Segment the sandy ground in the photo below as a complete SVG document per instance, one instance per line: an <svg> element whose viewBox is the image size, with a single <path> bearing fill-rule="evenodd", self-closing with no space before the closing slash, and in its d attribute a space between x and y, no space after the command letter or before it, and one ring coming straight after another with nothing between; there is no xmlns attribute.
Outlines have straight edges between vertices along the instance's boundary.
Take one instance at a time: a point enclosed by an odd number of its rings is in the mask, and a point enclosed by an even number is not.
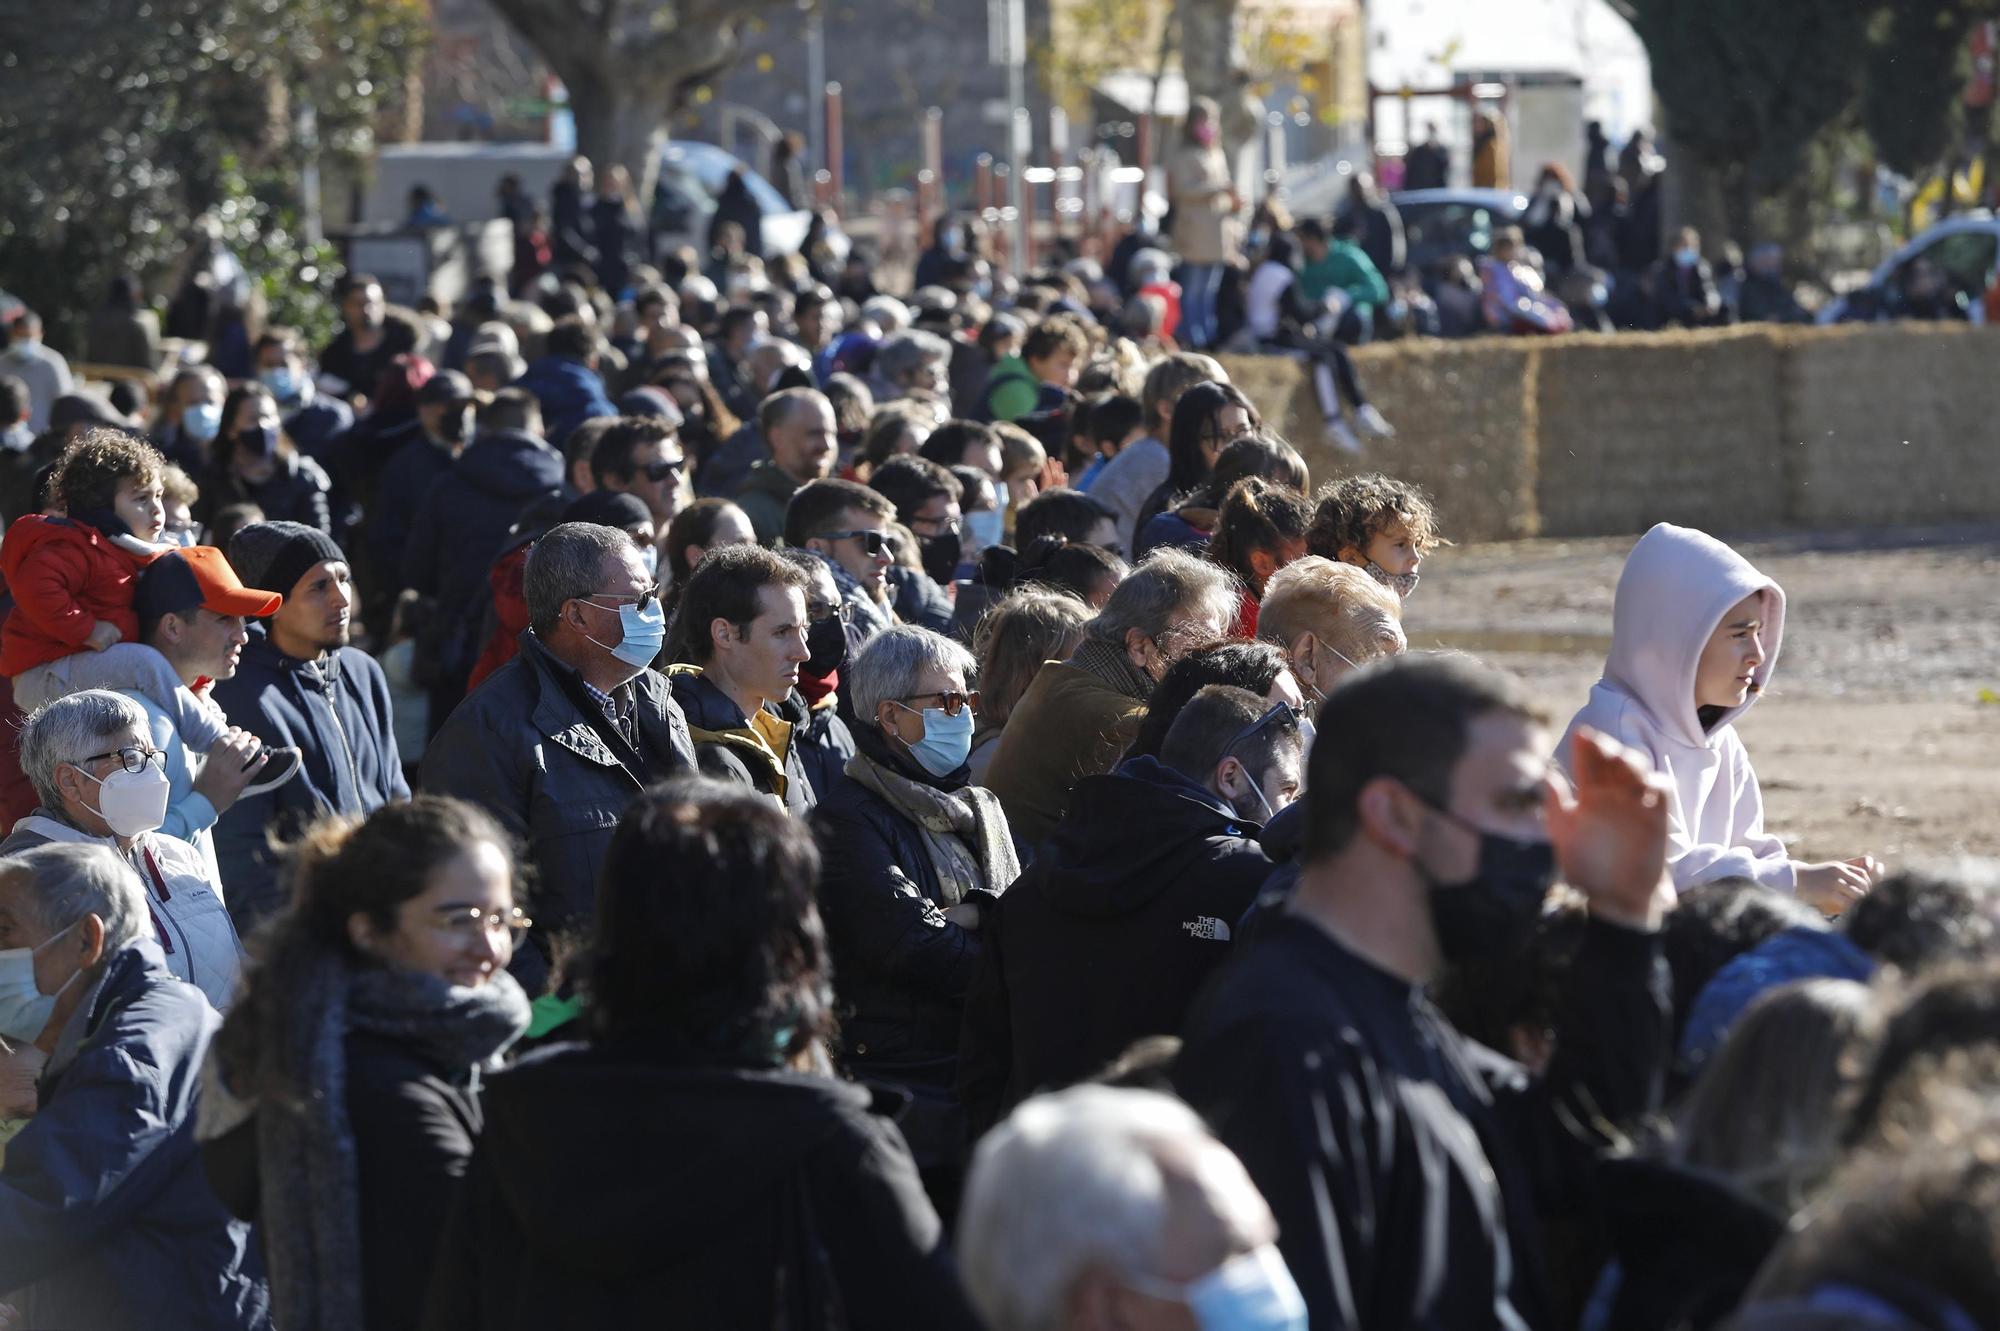
<svg viewBox="0 0 2000 1331"><path fill-rule="evenodd" d="M1768 825L1804 859L1871 853L1890 860L1958 853L2000 854L2000 526L1784 535L1735 542L1749 558L1784 587L1789 601L1785 638L1772 688L1738 725L1764 787ZM1426 563L1422 584L1407 608L1406 626L1412 647L1447 646L1471 650L1522 675L1564 724L1598 675L1609 636L1614 587L1630 539L1480 545L1442 550Z"/></svg>

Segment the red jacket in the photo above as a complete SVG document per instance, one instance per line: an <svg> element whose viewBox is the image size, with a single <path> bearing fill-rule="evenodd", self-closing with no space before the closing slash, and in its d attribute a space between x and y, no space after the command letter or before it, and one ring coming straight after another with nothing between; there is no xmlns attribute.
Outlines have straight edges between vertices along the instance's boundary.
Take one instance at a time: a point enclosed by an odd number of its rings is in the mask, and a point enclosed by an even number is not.
<svg viewBox="0 0 2000 1331"><path fill-rule="evenodd" d="M124 642L138 642L138 626L133 606L137 574L158 552L141 553L121 546L95 528L72 519L27 515L8 526L0 546L0 572L14 598L14 607L0 631L0 674L11 679L24 671L82 651L95 621L104 620L116 625Z"/></svg>
<svg viewBox="0 0 2000 1331"><path fill-rule="evenodd" d="M469 675L466 692L472 692L492 673L518 653L518 637L530 625L524 590L525 562L533 543L525 542L502 555L489 572L496 626Z"/></svg>

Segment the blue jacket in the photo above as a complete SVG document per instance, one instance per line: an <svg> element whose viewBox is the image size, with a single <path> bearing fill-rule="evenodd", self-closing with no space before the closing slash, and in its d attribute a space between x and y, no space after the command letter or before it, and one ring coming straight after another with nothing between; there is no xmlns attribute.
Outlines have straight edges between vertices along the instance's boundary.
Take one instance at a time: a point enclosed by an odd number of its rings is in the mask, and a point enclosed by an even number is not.
<svg viewBox="0 0 2000 1331"><path fill-rule="evenodd" d="M97 991L64 1029L40 1086L41 1110L8 1145L0 1172L0 1286L32 1327L89 1328L93 1331L263 1331L270 1326L268 1289L247 1226L228 1217L203 1176L195 1139L196 1099L203 1059L220 1022L199 991L170 976L157 943L144 938L110 957Z"/></svg>
<svg viewBox="0 0 2000 1331"><path fill-rule="evenodd" d="M601 376L580 361L546 355L531 364L514 386L530 391L538 400L549 438L560 441L585 420L619 414L608 396Z"/></svg>
<svg viewBox="0 0 2000 1331"><path fill-rule="evenodd" d="M283 907L286 895L266 840L271 831L290 838L306 823L326 812L365 814L410 794L394 736L389 689L381 668L368 654L351 647L340 648L321 663L290 658L271 643L262 625L252 623L236 676L216 684L212 695L233 721L273 746L297 745L304 755L301 774L275 790L240 799L216 822L215 845L225 899L241 933L248 935L259 920Z"/></svg>
<svg viewBox="0 0 2000 1331"><path fill-rule="evenodd" d="M417 513L433 483L453 470L454 455L425 435L420 424L416 425L408 440L388 459L379 478L373 507L364 515L365 545L379 568L380 591L392 603L407 582L402 554L411 544Z"/></svg>
<svg viewBox="0 0 2000 1331"><path fill-rule="evenodd" d="M1678 1053L1682 1069L1692 1075L1722 1046L1732 1026L1758 997L1772 988L1794 981L1821 977L1867 981L1875 971L1875 961L1838 930L1799 926L1782 932L1728 962L1700 991L1690 1009Z"/></svg>

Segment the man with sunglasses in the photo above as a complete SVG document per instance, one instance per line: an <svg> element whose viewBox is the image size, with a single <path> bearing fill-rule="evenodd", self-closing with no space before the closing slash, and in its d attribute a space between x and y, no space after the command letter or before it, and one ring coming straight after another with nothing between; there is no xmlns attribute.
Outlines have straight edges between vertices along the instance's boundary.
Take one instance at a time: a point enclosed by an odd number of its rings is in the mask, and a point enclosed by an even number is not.
<svg viewBox="0 0 2000 1331"><path fill-rule="evenodd" d="M837 454L837 427L833 407L824 394L810 388L792 388L771 394L757 410L757 421L770 457L754 466L733 497L750 519L760 544L775 545L785 530L787 505L802 487L831 475Z"/></svg>
<svg viewBox="0 0 2000 1331"><path fill-rule="evenodd" d="M1059 826L1030 870L986 913L984 948L969 991L959 1059L959 1087L974 1133L982 1132L1033 1090L1085 1079L1144 1036L1177 1034L1199 985L1230 952L1237 925L1273 867L1255 840L1260 826L1293 801L1300 789L1303 752L1298 714L1288 703L1269 708L1254 692L1225 685L1210 685L1197 692L1173 721L1158 755L1128 759L1112 774L1080 780Z"/></svg>
<svg viewBox="0 0 2000 1331"><path fill-rule="evenodd" d="M841 479L824 479L801 488L787 506L783 534L786 546L810 551L827 565L849 608L849 650L856 653L874 635L898 622L888 578L894 559L890 551L888 529L897 514L891 501L868 486Z"/></svg>
<svg viewBox="0 0 2000 1331"><path fill-rule="evenodd" d="M31 848L53 843L109 846L136 873L144 888L151 919L145 935L157 941L170 972L201 990L215 1010L227 1010L241 969L242 949L216 879L206 859L190 843L158 831L166 812L169 783L144 710L133 700L108 690L84 690L47 703L26 720L19 738L22 766L37 794L39 806L0 843L0 861Z"/></svg>
<svg viewBox="0 0 2000 1331"><path fill-rule="evenodd" d="M656 531L664 532L674 517L694 499L686 456L678 437L678 421L655 415L622 417L602 433L589 463L597 489L631 494L649 507Z"/></svg>
<svg viewBox="0 0 2000 1331"><path fill-rule="evenodd" d="M687 721L666 678L650 667L664 646L665 618L657 586L632 539L622 530L590 523L563 523L536 541L524 567L524 592L530 619L515 657L494 671L443 724L423 757L422 786L429 792L459 796L485 808L526 844L540 884L528 945L517 949L509 968L532 995L547 984L551 939L592 919L598 873L618 821L634 796L652 783L695 772L696 756Z"/></svg>

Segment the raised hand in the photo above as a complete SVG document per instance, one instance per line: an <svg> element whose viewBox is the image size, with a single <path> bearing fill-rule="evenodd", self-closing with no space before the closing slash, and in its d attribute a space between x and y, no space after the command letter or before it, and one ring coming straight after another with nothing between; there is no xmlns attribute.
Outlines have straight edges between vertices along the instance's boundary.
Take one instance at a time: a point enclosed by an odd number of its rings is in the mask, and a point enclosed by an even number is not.
<svg viewBox="0 0 2000 1331"><path fill-rule="evenodd" d="M1665 868L1671 790L1665 778L1651 771L1638 754L1597 731L1581 727L1572 742L1573 787L1554 777L1547 798L1547 824L1565 881L1588 899L1593 914L1609 922L1639 929L1656 929L1675 896Z"/></svg>

